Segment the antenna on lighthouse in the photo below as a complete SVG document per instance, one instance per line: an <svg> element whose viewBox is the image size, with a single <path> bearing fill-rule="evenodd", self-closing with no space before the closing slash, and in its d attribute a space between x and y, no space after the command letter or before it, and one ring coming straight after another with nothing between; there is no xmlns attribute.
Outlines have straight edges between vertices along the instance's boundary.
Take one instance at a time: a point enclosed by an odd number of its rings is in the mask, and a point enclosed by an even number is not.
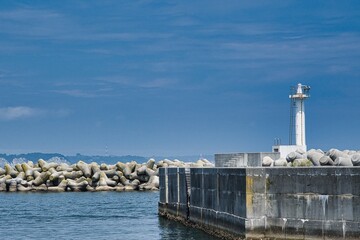
<svg viewBox="0 0 360 240"><path fill-rule="evenodd" d="M306 148L305 122L305 110L304 101L311 96L309 95L310 87L299 83L296 87L292 87L291 92L289 96L290 100L290 123L289 140L289 144L292 145L293 134L295 130L295 146L302 146Z"/></svg>

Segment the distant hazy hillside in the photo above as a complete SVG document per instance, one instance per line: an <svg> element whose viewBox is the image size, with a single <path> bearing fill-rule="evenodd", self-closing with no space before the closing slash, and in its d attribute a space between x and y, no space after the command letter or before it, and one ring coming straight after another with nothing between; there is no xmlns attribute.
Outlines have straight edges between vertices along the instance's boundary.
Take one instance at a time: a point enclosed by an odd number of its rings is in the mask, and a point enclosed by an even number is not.
<svg viewBox="0 0 360 240"><path fill-rule="evenodd" d="M111 164L115 163L119 161L122 162L126 162L135 161L139 163L147 162L148 158L147 157L126 155L128 156L91 156L78 154L74 156L67 156L57 153L28 153L26 154L0 154L0 165L2 165L6 162L13 163L11 162L16 162L31 161L35 162L39 159L50 160L48 159L55 158L65 160L71 163L79 162L77 161L82 160L86 162L94 162Z"/></svg>
<svg viewBox="0 0 360 240"><path fill-rule="evenodd" d="M0 154L0 158L4 159L9 162L11 162L15 159L21 160L22 159L30 161L34 161L34 162L41 158L42 159L48 160L49 159L55 157L66 159L67 158L63 155L58 153L28 153L26 154Z"/></svg>
<svg viewBox="0 0 360 240"><path fill-rule="evenodd" d="M147 162L148 158L147 157L137 156L125 155L127 156L90 156L78 154L74 156L67 156L65 157L69 162L74 163L80 160L82 160L89 163L90 162L113 164L119 162L126 162L135 161L139 163Z"/></svg>
<svg viewBox="0 0 360 240"><path fill-rule="evenodd" d="M0 154L0 168L7 162L12 163L16 163L26 161L31 161L35 162L39 159L50 160L48 159L57 160L63 160L67 161L71 163L75 163L80 160L84 161L88 163L93 162L101 163L114 164L118 162L126 162L135 161L138 163L143 163L147 161L151 157L135 156L130 155L122 156L92 156L79 154L72 156L67 156L57 153L29 153L25 154ZM196 155L190 156L154 156L155 160L158 161L167 158L172 160L174 159L178 159L182 161L189 162L193 162L197 161L201 156L213 162L214 160L213 155L202 155L204 156Z"/></svg>

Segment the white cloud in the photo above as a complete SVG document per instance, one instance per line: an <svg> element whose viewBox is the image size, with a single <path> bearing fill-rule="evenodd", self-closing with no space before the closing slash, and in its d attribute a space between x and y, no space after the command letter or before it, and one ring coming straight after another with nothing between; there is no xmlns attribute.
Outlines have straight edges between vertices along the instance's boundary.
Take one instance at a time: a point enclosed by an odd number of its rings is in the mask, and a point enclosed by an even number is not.
<svg viewBox="0 0 360 240"><path fill-rule="evenodd" d="M0 120L8 121L12 120L28 118L37 117L47 117L51 116L58 117L65 117L71 113L72 112L66 109L51 110L47 110L22 106L17 106L15 107L10 107L0 108Z"/></svg>
<svg viewBox="0 0 360 240"><path fill-rule="evenodd" d="M92 98L97 96L93 93L87 92L83 90L75 89L72 89L68 90L58 90L54 91L54 92L70 96L75 97L77 97Z"/></svg>
<svg viewBox="0 0 360 240"><path fill-rule="evenodd" d="M33 108L22 106L18 106L16 107L12 107L0 108L0 119L3 120L12 120L16 119L23 118L33 117L38 115L41 114L41 110L40 110Z"/></svg>
<svg viewBox="0 0 360 240"><path fill-rule="evenodd" d="M176 83L177 81L175 79L171 79L161 78L160 79L156 79L145 82L141 84L140 83L140 87L147 88L163 88L168 87Z"/></svg>

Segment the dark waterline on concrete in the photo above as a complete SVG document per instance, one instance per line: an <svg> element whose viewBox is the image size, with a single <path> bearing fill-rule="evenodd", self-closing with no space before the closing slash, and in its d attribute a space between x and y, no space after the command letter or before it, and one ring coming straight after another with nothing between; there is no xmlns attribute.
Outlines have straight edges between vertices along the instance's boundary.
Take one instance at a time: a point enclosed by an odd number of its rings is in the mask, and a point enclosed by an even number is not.
<svg viewBox="0 0 360 240"><path fill-rule="evenodd" d="M217 239L199 230L187 227L177 222L171 221L158 216L158 210L159 192L153 192L66 192L64 193L0 193L0 234L14 240L21 239L93 239L101 240L120 239L209 239L207 240Z"/></svg>

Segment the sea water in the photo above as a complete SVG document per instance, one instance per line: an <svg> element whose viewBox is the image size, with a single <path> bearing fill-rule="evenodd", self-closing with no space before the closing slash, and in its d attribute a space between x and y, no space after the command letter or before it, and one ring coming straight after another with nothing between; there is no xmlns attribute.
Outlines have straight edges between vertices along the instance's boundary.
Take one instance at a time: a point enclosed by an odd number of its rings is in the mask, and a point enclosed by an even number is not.
<svg viewBox="0 0 360 240"><path fill-rule="evenodd" d="M158 210L159 192L75 192L53 193L17 193L0 193L0 239L10 239L14 240L33 239L79 239L83 240L90 239L102 240L123 239L206 239L208 240L217 239L199 230L185 226L177 222L171 221L157 215Z"/></svg>

